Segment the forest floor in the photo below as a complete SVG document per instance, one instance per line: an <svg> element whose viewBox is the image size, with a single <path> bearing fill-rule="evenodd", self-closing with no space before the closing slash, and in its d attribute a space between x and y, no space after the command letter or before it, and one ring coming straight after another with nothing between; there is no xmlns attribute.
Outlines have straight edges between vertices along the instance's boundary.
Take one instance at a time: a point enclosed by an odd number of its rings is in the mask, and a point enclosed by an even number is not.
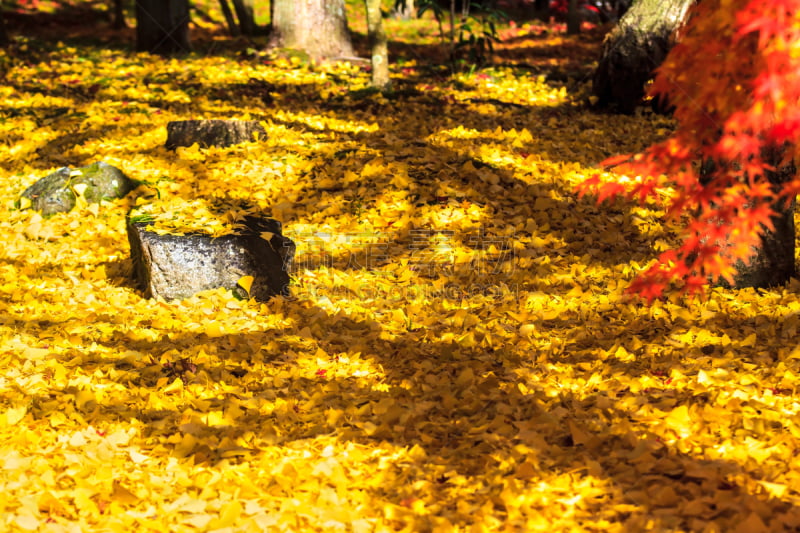
<svg viewBox="0 0 800 533"><path fill-rule="evenodd" d="M261 52L257 43L229 40L208 21L195 29L197 53L171 60L131 52L132 31L110 32L105 22L84 16L25 25L23 14L8 17L27 32L0 56L0 365L0 530L57 531L708 531L752 533L800 528L800 404L798 400L800 284L772 291L714 289L699 297L672 296L647 306L623 292L635 274L676 238L657 206L596 203L573 192L601 160L616 153L639 150L670 132L671 122L644 110L631 117L596 113L586 105L587 82L603 33L599 28L568 38L560 26L526 22L504 26L495 65L450 75L440 64L445 57L433 20L391 22L394 92L373 93L364 63L317 65ZM133 287L124 216L131 208L150 201L175 212L174 231L191 225L191 215L212 206L221 218L248 204L280 220L297 246L290 297L261 302L241 300L221 289L178 301L149 300ZM14 206L24 188L61 166L80 167L102 159L146 184L125 199L86 205L48 219ZM267 138L225 149L164 148L167 121L194 118L236 118L263 121Z"/></svg>

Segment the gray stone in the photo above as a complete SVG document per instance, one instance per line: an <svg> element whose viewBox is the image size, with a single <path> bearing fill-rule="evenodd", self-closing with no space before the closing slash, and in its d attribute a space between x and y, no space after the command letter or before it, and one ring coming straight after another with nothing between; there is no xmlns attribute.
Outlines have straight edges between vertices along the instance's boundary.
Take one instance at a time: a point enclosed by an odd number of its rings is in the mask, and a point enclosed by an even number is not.
<svg viewBox="0 0 800 533"><path fill-rule="evenodd" d="M172 121L167 124L167 140L165 144L166 148L172 150L178 147L187 147L197 143L201 147L226 147L236 144L253 141L257 132L262 140L266 135L264 128L256 121L222 120L189 120L185 121Z"/></svg>
<svg viewBox="0 0 800 533"><path fill-rule="evenodd" d="M31 208L41 212L43 216L49 216L59 212L66 212L74 208L76 201L75 185L86 184L83 195L88 202L98 203L102 200L109 200L124 197L139 184L124 175L121 170L104 162L98 162L76 169L64 167L39 180L24 191L21 196L29 199L31 203Z"/></svg>
<svg viewBox="0 0 800 533"><path fill-rule="evenodd" d="M181 235L160 235L150 229L152 222L135 220L129 217L127 227L135 278L139 288L144 291L146 297L161 297L167 300L185 298L204 290L222 287L233 291L242 297L247 295L236 283L244 276L254 276L249 296L263 302L275 295L288 295L289 277L289 268L295 252L295 244L281 234L282 226L277 220L250 216L245 219L242 230L238 233L214 238L208 235L196 233Z"/></svg>

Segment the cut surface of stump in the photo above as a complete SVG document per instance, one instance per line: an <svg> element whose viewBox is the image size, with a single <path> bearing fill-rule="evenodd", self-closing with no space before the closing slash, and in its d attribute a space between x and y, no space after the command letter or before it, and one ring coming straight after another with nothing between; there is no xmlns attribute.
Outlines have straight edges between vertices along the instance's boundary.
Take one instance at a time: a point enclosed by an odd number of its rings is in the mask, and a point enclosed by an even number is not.
<svg viewBox="0 0 800 533"><path fill-rule="evenodd" d="M25 190L21 195L20 206L25 208L22 197L30 201L30 208L41 212L44 217L60 212L67 212L74 208L77 197L76 192L92 203L124 197L138 185L136 181L130 179L119 169L104 162L99 162L75 169L64 167L39 180Z"/></svg>
<svg viewBox="0 0 800 533"><path fill-rule="evenodd" d="M241 143L254 141L257 133L261 139L266 135L264 128L256 121L224 120L200 120L172 121L167 124L167 140L165 144L166 148L172 150L178 147L188 147L196 143L201 147L226 147Z"/></svg>
<svg viewBox="0 0 800 533"><path fill-rule="evenodd" d="M159 234L152 230L151 222L128 219L127 228L135 279L139 288L144 291L146 297L161 297L167 300L187 298L201 291L223 287L243 297L248 296L263 302L276 295L288 295L289 281L289 270L295 249L293 241L281 234L281 224L277 220L250 216L245 219L242 229L237 233L218 237L197 233L183 235ZM248 295L238 284L242 276L253 276Z"/></svg>

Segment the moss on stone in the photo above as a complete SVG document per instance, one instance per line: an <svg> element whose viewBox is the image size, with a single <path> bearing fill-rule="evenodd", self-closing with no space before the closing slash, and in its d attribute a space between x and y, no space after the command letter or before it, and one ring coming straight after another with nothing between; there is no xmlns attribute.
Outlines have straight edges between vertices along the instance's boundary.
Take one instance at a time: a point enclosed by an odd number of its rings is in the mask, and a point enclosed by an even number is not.
<svg viewBox="0 0 800 533"><path fill-rule="evenodd" d="M103 200L109 200L123 197L136 187L137 183L129 178L119 169L104 162L98 162L76 169L64 167L39 180L23 192L20 196L30 200L30 208L41 212L43 216L50 216L56 213L70 211L76 205L76 196L75 187L82 184L87 186L82 194L88 202L97 203Z"/></svg>

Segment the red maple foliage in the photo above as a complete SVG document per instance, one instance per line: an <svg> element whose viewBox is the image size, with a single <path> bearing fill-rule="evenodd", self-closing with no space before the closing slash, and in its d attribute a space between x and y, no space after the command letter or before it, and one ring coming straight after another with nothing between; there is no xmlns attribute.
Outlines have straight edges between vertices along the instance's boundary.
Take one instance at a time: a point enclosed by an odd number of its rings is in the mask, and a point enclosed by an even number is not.
<svg viewBox="0 0 800 533"><path fill-rule="evenodd" d="M800 0L704 0L695 6L681 39L658 70L650 95L664 95L674 107L677 130L667 139L639 154L613 157L602 163L627 176L626 184L601 180L599 174L583 184L579 192L596 194L600 200L617 195L664 203L670 217L690 217L681 246L660 255L657 262L635 279L630 290L649 299L660 297L667 288L675 285L692 292L706 285L707 280L723 278L732 281L737 260L749 260L765 228L772 228L772 217L780 201L792 201L800 191L800 178L778 184L770 182L769 175L797 158L800 133Z"/></svg>

